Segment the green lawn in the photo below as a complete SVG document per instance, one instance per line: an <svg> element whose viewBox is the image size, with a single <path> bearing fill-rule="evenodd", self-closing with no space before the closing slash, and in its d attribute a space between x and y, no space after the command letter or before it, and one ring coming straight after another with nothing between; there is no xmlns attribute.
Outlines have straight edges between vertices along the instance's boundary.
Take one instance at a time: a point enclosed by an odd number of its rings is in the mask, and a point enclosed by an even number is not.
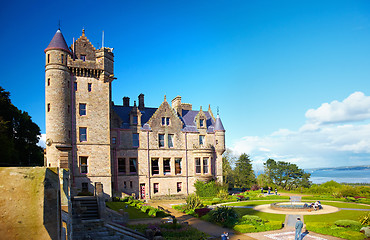
<svg viewBox="0 0 370 240"><path fill-rule="evenodd" d="M336 207L341 208L346 208L363 209L369 209L370 211L370 206L362 205L353 203L343 202L332 202L324 201L320 201L322 204Z"/></svg>
<svg viewBox="0 0 370 240"><path fill-rule="evenodd" d="M253 209L249 208L234 208L234 209L239 215L241 217L245 215L254 215L258 216L263 219L271 221L280 221L284 222L285 220L285 214L276 214L268 213L257 211Z"/></svg>
<svg viewBox="0 0 370 240"><path fill-rule="evenodd" d="M124 202L106 202L106 206L113 210L118 211L120 210L118 209L124 209L124 211L129 213L129 219L135 219L146 218L150 218L150 216L147 216L149 215L145 213L135 207L130 206L128 203ZM125 207L128 206L127 208Z"/></svg>
<svg viewBox="0 0 370 240"><path fill-rule="evenodd" d="M285 200L281 201L283 200L261 200L255 201L251 200L253 201L243 201L235 203L227 204L224 205L231 206L255 206L260 205L269 204L277 202L282 202Z"/></svg>
<svg viewBox="0 0 370 240"><path fill-rule="evenodd" d="M341 211L333 213L320 215L305 215L304 218L305 223L310 222L322 222L333 223L338 220L342 220L346 219L358 221L359 217L369 212L365 211L345 210L341 210Z"/></svg>

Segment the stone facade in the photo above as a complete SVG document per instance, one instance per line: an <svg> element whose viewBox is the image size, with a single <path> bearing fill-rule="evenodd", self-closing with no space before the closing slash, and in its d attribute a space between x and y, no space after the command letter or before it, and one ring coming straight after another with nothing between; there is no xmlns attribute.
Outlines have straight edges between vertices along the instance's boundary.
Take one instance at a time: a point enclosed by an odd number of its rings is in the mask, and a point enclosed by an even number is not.
<svg viewBox="0 0 370 240"><path fill-rule="evenodd" d="M166 100L157 108L146 107L143 94L139 94L137 107L136 100L132 106L128 97L123 97L123 105L114 105L111 100L111 84L114 79L113 70L114 56L110 48L95 49L83 32L81 37L68 48L59 29L46 50L46 130L47 140L46 159L47 165L52 167L71 168L72 195L88 191L94 194L96 184L102 184L106 196L133 194L142 199L147 199L169 195L185 195L194 192L194 181L215 179L222 182L222 154L225 150L225 131L219 117L215 118L210 107L206 110L193 111L191 104L181 102L180 95L172 100L172 107Z"/></svg>

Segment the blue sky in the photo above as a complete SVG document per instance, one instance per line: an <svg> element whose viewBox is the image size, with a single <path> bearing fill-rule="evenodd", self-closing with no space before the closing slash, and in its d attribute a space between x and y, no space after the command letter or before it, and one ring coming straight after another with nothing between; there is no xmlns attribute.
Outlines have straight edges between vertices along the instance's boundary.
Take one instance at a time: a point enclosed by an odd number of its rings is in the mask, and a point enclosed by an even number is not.
<svg viewBox="0 0 370 240"><path fill-rule="evenodd" d="M218 106L220 115L227 132L227 146L238 153L247 152L259 167L268 158L296 163L303 168L370 164L370 1L364 1L162 1L154 1L15 1L4 1L0 10L2 56L0 62L2 73L0 86L11 92L11 100L18 108L29 112L44 134L45 130L44 109L44 51L56 31L60 19L62 32L68 44L81 35L81 30L85 27L86 35L95 47L101 47L101 31L105 31L105 46L114 48L116 80L113 84L113 101L122 104L122 96L129 96L133 100L141 93L145 94L146 105L155 107L161 104L164 94L169 100L181 94L183 102L192 103L194 109L205 108L210 104L215 114Z"/></svg>

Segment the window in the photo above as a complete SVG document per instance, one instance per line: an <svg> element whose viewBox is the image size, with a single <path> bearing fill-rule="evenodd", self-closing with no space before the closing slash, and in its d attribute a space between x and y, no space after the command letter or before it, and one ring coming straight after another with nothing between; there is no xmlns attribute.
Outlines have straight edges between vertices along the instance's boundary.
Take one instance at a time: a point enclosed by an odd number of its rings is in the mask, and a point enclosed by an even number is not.
<svg viewBox="0 0 370 240"><path fill-rule="evenodd" d="M138 124L138 116L133 116L132 120L132 124Z"/></svg>
<svg viewBox="0 0 370 240"><path fill-rule="evenodd" d="M199 135L199 145L204 145L204 140L205 136L203 135Z"/></svg>
<svg viewBox="0 0 370 240"><path fill-rule="evenodd" d="M135 158L131 158L129 159L130 165L130 173L136 173L137 171L137 161L136 163L137 159Z"/></svg>
<svg viewBox="0 0 370 240"><path fill-rule="evenodd" d="M91 92L92 90L92 83L88 83L88 92Z"/></svg>
<svg viewBox="0 0 370 240"><path fill-rule="evenodd" d="M69 90L70 87L70 82L69 80L67 86Z"/></svg>
<svg viewBox="0 0 370 240"><path fill-rule="evenodd" d="M139 147L139 134L137 133L133 133L135 134L132 134L133 143L133 147Z"/></svg>
<svg viewBox="0 0 370 240"><path fill-rule="evenodd" d="M168 146L169 148L173 148L173 137L174 135L173 134L169 134L168 137Z"/></svg>
<svg viewBox="0 0 370 240"><path fill-rule="evenodd" d="M68 110L67 110L69 114L70 112L70 105L68 105Z"/></svg>
<svg viewBox="0 0 370 240"><path fill-rule="evenodd" d="M74 91L77 91L77 82L74 82Z"/></svg>
<svg viewBox="0 0 370 240"><path fill-rule="evenodd" d="M112 137L112 144L116 144L116 137Z"/></svg>
<svg viewBox="0 0 370 240"><path fill-rule="evenodd" d="M154 183L153 186L154 186L153 189L154 193L158 193L159 191L159 183Z"/></svg>
<svg viewBox="0 0 370 240"><path fill-rule="evenodd" d="M134 182L130 181L130 186L131 190L133 187L133 183Z"/></svg>
<svg viewBox="0 0 370 240"><path fill-rule="evenodd" d="M170 118L168 117L162 117L162 126L166 126L165 125L169 126L170 124Z"/></svg>
<svg viewBox="0 0 370 240"><path fill-rule="evenodd" d="M61 54L61 62L63 65L64 61L64 54Z"/></svg>
<svg viewBox="0 0 370 240"><path fill-rule="evenodd" d="M69 140L71 137L71 131L69 129L68 134Z"/></svg>
<svg viewBox="0 0 370 240"><path fill-rule="evenodd" d="M195 167L196 173L201 173L201 163L200 158L195 158Z"/></svg>
<svg viewBox="0 0 370 240"><path fill-rule="evenodd" d="M50 63L50 54L47 54L47 62Z"/></svg>
<svg viewBox="0 0 370 240"><path fill-rule="evenodd" d="M170 174L171 170L170 163L170 158L164 158L163 161L163 171L165 175L168 174Z"/></svg>
<svg viewBox="0 0 370 240"><path fill-rule="evenodd" d="M126 173L126 162L125 160L127 159L123 158L118 158L118 172L122 173Z"/></svg>
<svg viewBox="0 0 370 240"><path fill-rule="evenodd" d="M48 78L47 83L48 86L50 86L50 78Z"/></svg>
<svg viewBox="0 0 370 240"><path fill-rule="evenodd" d="M177 182L177 192L181 192L182 187L182 183L181 182Z"/></svg>
<svg viewBox="0 0 370 240"><path fill-rule="evenodd" d="M200 127L203 127L204 125L204 119L200 119L199 121Z"/></svg>
<svg viewBox="0 0 370 240"><path fill-rule="evenodd" d="M47 111L50 112L50 103L48 103L47 106Z"/></svg>
<svg viewBox="0 0 370 240"><path fill-rule="evenodd" d="M159 174L159 159L157 158L152 158L152 175Z"/></svg>
<svg viewBox="0 0 370 240"><path fill-rule="evenodd" d="M80 58L82 61L86 61L86 55L81 55Z"/></svg>
<svg viewBox="0 0 370 240"><path fill-rule="evenodd" d="M182 168L181 164L182 160L181 158L175 158L175 174L181 174L182 172Z"/></svg>
<svg viewBox="0 0 370 240"><path fill-rule="evenodd" d="M88 183L87 182L83 182L81 186L82 186L82 192L88 192Z"/></svg>
<svg viewBox="0 0 370 240"><path fill-rule="evenodd" d="M159 134L159 147L164 147L164 139L165 135L163 134Z"/></svg>
<svg viewBox="0 0 370 240"><path fill-rule="evenodd" d="M84 174L88 173L88 157L80 157L80 173Z"/></svg>
<svg viewBox="0 0 370 240"><path fill-rule="evenodd" d="M86 114L86 104L84 103L80 103L79 106L79 115L81 116L85 116Z"/></svg>
<svg viewBox="0 0 370 240"><path fill-rule="evenodd" d="M79 130L79 136L80 142L84 142L87 141L87 128L85 127L80 127Z"/></svg>
<svg viewBox="0 0 370 240"><path fill-rule="evenodd" d="M124 183L124 188L127 188L127 185L125 180Z"/></svg>
<svg viewBox="0 0 370 240"><path fill-rule="evenodd" d="M204 157L203 160L203 174L208 174L208 162L209 158L208 157Z"/></svg>

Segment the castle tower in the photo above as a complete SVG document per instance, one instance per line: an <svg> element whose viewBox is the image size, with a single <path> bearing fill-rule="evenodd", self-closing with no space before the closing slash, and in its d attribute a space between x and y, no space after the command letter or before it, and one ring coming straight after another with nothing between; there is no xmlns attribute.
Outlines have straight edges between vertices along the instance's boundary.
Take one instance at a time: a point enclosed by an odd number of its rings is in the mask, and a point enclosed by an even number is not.
<svg viewBox="0 0 370 240"><path fill-rule="evenodd" d="M97 189L102 187L105 194L112 196L112 178L110 122L111 108L111 83L114 79L113 70L114 56L111 48L103 47L97 50L91 43L85 35L84 29L81 36L75 41L71 47L73 50L73 56L68 58L68 66L71 72L72 77L73 91L72 99L73 105L72 121L73 127L72 131L73 145L72 167L73 177L73 194L84 193L96 193Z"/></svg>
<svg viewBox="0 0 370 240"><path fill-rule="evenodd" d="M71 156L71 116L71 77L70 72L67 66L67 60L71 53L59 28L45 50L46 61L45 70L45 88L46 110L46 163L48 167L53 167L68 168L69 160Z"/></svg>
<svg viewBox="0 0 370 240"><path fill-rule="evenodd" d="M217 114L217 119L216 117L214 132L215 130L215 137L216 145L215 143L216 157L216 177L219 182L222 182L222 155L225 151L226 150L225 143L225 130L223 126L222 122L219 116L219 114Z"/></svg>

